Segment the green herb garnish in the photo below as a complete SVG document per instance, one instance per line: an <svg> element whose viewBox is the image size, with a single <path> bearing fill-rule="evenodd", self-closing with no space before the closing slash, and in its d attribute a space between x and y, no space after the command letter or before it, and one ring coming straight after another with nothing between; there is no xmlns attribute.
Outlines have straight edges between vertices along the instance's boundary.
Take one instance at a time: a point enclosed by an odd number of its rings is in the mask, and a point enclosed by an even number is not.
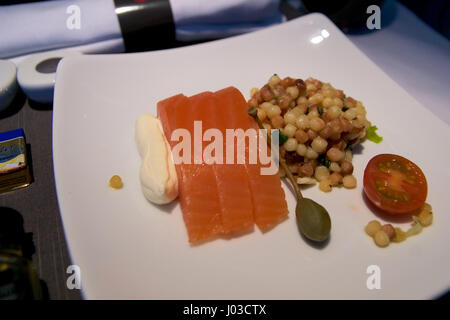
<svg viewBox="0 0 450 320"><path fill-rule="evenodd" d="M326 166L328 168L330 167L331 163L331 161L327 159L325 154L321 154L318 158L317 161L318 159L319 164Z"/></svg>
<svg viewBox="0 0 450 320"><path fill-rule="evenodd" d="M279 132L279 144L282 145L288 140L288 136L284 135L281 131L282 130L278 130Z"/></svg>
<svg viewBox="0 0 450 320"><path fill-rule="evenodd" d="M308 106L305 112L305 115L308 115L310 111L310 107Z"/></svg>
<svg viewBox="0 0 450 320"><path fill-rule="evenodd" d="M343 108L342 106L342 111L344 112L348 110L349 108L344 106Z"/></svg>
<svg viewBox="0 0 450 320"><path fill-rule="evenodd" d="M371 141L375 143L379 143L384 139L375 132L378 130L377 126L372 126L367 129L367 131L366 138Z"/></svg>
<svg viewBox="0 0 450 320"><path fill-rule="evenodd" d="M317 106L317 108L319 115L322 115L323 113L323 108L319 106L318 108Z"/></svg>

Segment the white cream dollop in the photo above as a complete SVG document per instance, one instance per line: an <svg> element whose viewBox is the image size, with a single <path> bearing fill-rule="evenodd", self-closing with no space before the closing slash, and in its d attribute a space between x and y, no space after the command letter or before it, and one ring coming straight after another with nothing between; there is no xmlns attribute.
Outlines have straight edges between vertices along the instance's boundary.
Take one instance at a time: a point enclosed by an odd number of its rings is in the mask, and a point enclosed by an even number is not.
<svg viewBox="0 0 450 320"><path fill-rule="evenodd" d="M170 147L168 142L164 134L160 120L149 114L142 114L135 123L135 137L138 149L142 162L140 169L140 179L143 193L146 198L150 201L157 204L165 204L174 200L178 195L178 181Z"/></svg>

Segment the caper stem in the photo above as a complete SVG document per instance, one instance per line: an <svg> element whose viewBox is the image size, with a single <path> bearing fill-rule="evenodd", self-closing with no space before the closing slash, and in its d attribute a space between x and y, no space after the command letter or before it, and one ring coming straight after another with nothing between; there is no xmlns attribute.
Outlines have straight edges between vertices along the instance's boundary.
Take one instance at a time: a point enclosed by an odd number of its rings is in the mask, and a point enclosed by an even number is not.
<svg viewBox="0 0 450 320"><path fill-rule="evenodd" d="M285 161L285 160L280 157L279 158L279 163L285 172L293 187L296 194L298 200L302 199L303 197L296 181L294 177L290 171ZM260 120L257 116L257 109L254 107L250 107L248 110L248 114L254 118L258 124L258 125L260 129L264 129L264 128ZM266 134L266 139L269 149L271 145L271 138L270 134Z"/></svg>
<svg viewBox="0 0 450 320"><path fill-rule="evenodd" d="M294 177L287 166L285 162L285 160L280 158L279 161L281 165L292 185L296 194L298 200L302 199L303 197L296 181Z"/></svg>

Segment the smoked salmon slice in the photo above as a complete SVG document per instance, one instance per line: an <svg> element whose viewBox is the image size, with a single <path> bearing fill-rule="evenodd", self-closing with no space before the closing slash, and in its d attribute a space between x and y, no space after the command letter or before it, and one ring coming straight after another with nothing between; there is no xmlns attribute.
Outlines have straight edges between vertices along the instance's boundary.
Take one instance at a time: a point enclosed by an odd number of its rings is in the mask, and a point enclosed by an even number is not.
<svg viewBox="0 0 450 320"><path fill-rule="evenodd" d="M215 235L223 233L223 229L221 220L220 207L214 173L211 166L204 164L194 164L194 153L191 149L191 155L190 164L182 163L176 166L179 179L179 198L185 224L190 242L198 242L210 238ZM158 103L158 115L162 121L164 133L169 139L171 146L178 143L170 140L172 132L176 129L186 129L194 138L194 122L200 116L196 110L200 102L200 97L188 99L184 96L178 95Z"/></svg>
<svg viewBox="0 0 450 320"><path fill-rule="evenodd" d="M237 164L236 157L237 153L235 151L234 164L226 164L226 148L223 146L223 164L213 164L217 184L222 211L222 220L224 229L224 233L246 230L254 225L253 207L245 165L241 164ZM205 105L209 108L205 112L210 117L205 117L204 124L207 128L214 128L219 130L225 143L226 133L226 129L232 128L231 123L232 111L226 100L222 99L222 94L216 91L211 102Z"/></svg>
<svg viewBox="0 0 450 320"><path fill-rule="evenodd" d="M262 230L267 230L285 218L288 214L288 210L284 192L281 186L281 180L278 174L270 175L262 175L260 170L262 166L259 162L256 164L251 164L248 158L249 154L246 149L246 158L245 165L248 178L253 208L255 223ZM247 114L248 106L240 91L233 87L229 87L217 92L217 95L227 103L231 107L230 127L247 129L252 128L256 130L258 129L256 122ZM260 151L261 145L264 141L258 142L258 155ZM248 149L248 143L245 148Z"/></svg>
<svg viewBox="0 0 450 320"><path fill-rule="evenodd" d="M161 101L157 104L158 116L162 123L164 132L173 150L180 141L171 141L172 132L177 129L185 129L190 133L191 157L191 164L176 164L177 174L179 178L179 197L184 220L190 242L198 242L212 237L219 234L226 234L251 228L255 223L261 230L265 230L275 225L283 219L288 213L284 192L281 186L281 181L278 175L261 175L261 163L249 164L248 142L246 147L244 164L237 164L237 149L234 153L234 164L225 164L226 154L225 142L227 129L254 129L257 136L257 126L253 119L247 114L247 104L241 93L235 87L229 87L213 93L205 92L189 97L180 94ZM200 164L194 163L194 142L194 121L201 121L201 136L210 129L214 129L222 135L222 141L216 141L223 146L221 158L223 162L206 164L203 158ZM214 136L210 141L201 141L201 154L215 140Z"/></svg>

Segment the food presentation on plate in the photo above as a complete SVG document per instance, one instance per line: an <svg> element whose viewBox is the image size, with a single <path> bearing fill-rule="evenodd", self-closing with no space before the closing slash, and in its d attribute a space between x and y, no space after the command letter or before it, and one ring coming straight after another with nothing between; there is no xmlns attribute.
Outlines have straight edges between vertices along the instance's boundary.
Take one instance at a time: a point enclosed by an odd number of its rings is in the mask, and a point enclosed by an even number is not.
<svg viewBox="0 0 450 320"><path fill-rule="evenodd" d="M445 169L448 150L442 147L450 137L448 126L425 109L351 44L335 26L322 15L312 14L285 24L248 35L184 48L117 56L75 56L63 60L59 66L55 94L53 151L58 199L72 259L84 271L83 294L88 298L184 299L315 299L352 298L361 299L432 298L449 286L450 257L446 249L448 216L442 194L450 175ZM382 271L381 290L368 289L369 267L376 265ZM429 260L443 261L430 273ZM323 33L329 35L318 42L310 40Z"/></svg>
<svg viewBox="0 0 450 320"><path fill-rule="evenodd" d="M238 88L230 87L214 92L203 92L190 97L179 94L157 102L158 118L146 113L140 116L135 125L135 138L141 159L140 179L144 196L154 204L168 204L178 197L190 243L198 243L220 235L231 235L251 229L255 223L261 231L271 229L288 215L287 203L279 179L285 177L289 179L298 199L296 214L299 230L308 239L319 242L328 239L331 227L330 217L326 209L309 199L305 201L298 186L319 183L319 190L329 193L333 187L356 188L357 182L353 174L352 149L366 139L368 130L372 132L371 140L377 143L382 141L366 118L366 110L363 104L327 83L311 78L305 79L286 77L282 79L274 73L261 89L253 88L247 103ZM377 209L387 214L409 216L414 223L408 233L389 224L382 225L376 220L369 222L365 229L379 247L387 247L390 241L401 242L409 236L420 233L421 227L431 225L433 218L430 205L425 202L427 194L427 182L422 170L409 160L397 155L381 154L371 159L364 172L364 194ZM281 166L271 172L263 171L263 155L267 155L266 143L270 147L271 155ZM277 134L275 147L271 142L272 133Z"/></svg>

